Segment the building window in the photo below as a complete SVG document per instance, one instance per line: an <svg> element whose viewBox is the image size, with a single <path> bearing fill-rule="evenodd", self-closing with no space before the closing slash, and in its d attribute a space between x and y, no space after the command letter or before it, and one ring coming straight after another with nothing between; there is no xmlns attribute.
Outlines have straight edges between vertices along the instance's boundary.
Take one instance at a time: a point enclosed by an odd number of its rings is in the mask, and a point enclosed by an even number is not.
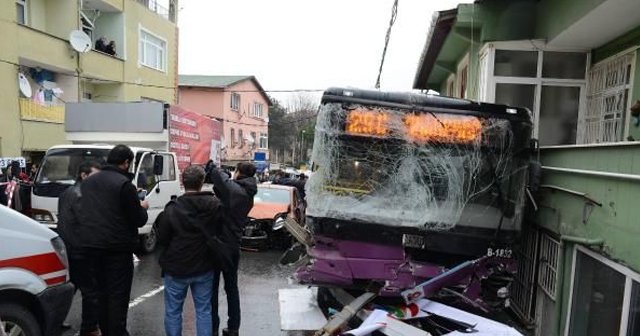
<svg viewBox="0 0 640 336"><path fill-rule="evenodd" d="M257 144L257 139L256 132L251 132L250 135L250 142L251 148L256 148Z"/></svg>
<svg viewBox="0 0 640 336"><path fill-rule="evenodd" d="M231 148L234 148L236 144L235 130L232 127L230 130L230 144Z"/></svg>
<svg viewBox="0 0 640 336"><path fill-rule="evenodd" d="M576 247L572 287L572 295L568 328L568 335L619 335L621 330L627 330L627 335L635 335L640 328L640 292L640 275L627 268L583 247Z"/></svg>
<svg viewBox="0 0 640 336"><path fill-rule="evenodd" d="M492 101L496 103L528 108L532 111L534 122L534 135L542 146L575 144L579 142L581 130L579 126L580 114L586 95L586 78L587 52L569 52L547 51L533 45L533 40L523 44L519 42L495 42L489 45L487 51L482 53L480 65L485 68L479 70L481 79L478 90L480 100Z"/></svg>
<svg viewBox="0 0 640 336"><path fill-rule="evenodd" d="M165 40L152 34L144 29L140 29L139 34L139 61L142 65L161 71L166 71L167 44Z"/></svg>
<svg viewBox="0 0 640 336"><path fill-rule="evenodd" d="M446 85L446 95L451 97L455 97L455 77L452 73L447 80Z"/></svg>
<svg viewBox="0 0 640 336"><path fill-rule="evenodd" d="M266 133L260 133L259 148L263 149L267 149L268 147L268 134Z"/></svg>
<svg viewBox="0 0 640 336"><path fill-rule="evenodd" d="M19 24L26 25L27 23L27 12L28 14L27 0L16 0L16 22Z"/></svg>
<svg viewBox="0 0 640 336"><path fill-rule="evenodd" d="M261 103L255 102L254 102L253 106L253 110L252 110L250 115L253 117L259 118L263 118L263 106Z"/></svg>
<svg viewBox="0 0 640 336"><path fill-rule="evenodd" d="M230 104L231 109L235 111L239 111L240 109L241 98L240 94L236 93L231 93L231 106Z"/></svg>
<svg viewBox="0 0 640 336"><path fill-rule="evenodd" d="M240 148L242 148L244 146L244 142L243 131L244 130L240 129L238 131L238 143Z"/></svg>
<svg viewBox="0 0 640 336"><path fill-rule="evenodd" d="M467 88L468 82L467 84L468 72L468 65L466 65L460 70L459 75L459 92L458 97L464 99L467 97Z"/></svg>
<svg viewBox="0 0 640 336"><path fill-rule="evenodd" d="M556 298L556 292L558 264L560 248L560 242L545 234L540 235L540 245L539 249L540 253L540 259L538 275L538 284L543 291L554 301Z"/></svg>
<svg viewBox="0 0 640 336"><path fill-rule="evenodd" d="M631 71L635 56L635 52L633 52L601 62L593 66L589 73L589 80L587 92L587 109L580 123L582 129L580 143L597 143L623 141L625 120L629 102L629 93L631 89Z"/></svg>

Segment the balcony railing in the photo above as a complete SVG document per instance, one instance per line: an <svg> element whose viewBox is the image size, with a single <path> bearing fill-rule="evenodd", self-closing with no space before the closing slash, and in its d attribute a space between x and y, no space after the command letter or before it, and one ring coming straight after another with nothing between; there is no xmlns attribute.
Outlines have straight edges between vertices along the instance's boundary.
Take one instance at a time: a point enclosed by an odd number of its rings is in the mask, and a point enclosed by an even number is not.
<svg viewBox="0 0 640 336"><path fill-rule="evenodd" d="M167 8L159 4L157 0L137 0L137 2L141 4L150 10L154 12L160 16L174 23L176 22L176 13L174 8Z"/></svg>
<svg viewBox="0 0 640 336"><path fill-rule="evenodd" d="M30 100L31 99L20 98L19 103L21 119L26 120L46 122L63 124L65 116L65 106L58 104L51 104L47 103L43 104Z"/></svg>

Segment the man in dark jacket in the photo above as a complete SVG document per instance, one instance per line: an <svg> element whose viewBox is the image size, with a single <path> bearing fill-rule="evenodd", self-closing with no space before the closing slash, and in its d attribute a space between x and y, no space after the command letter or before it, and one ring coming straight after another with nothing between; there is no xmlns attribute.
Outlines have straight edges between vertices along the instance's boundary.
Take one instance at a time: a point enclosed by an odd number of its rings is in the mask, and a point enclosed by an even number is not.
<svg viewBox="0 0 640 336"><path fill-rule="evenodd" d="M159 217L156 224L158 242L164 249L159 260L163 273L165 289L165 332L167 336L182 336L182 314L184 301L190 287L196 313L196 328L198 336L212 336L211 302L213 287L214 267L207 241L207 236L204 231L208 231L208 235L214 235L216 231L216 226L221 225L221 205L218 199L210 192L200 192L206 176L203 167L193 165L186 168L182 175L183 183L186 193L166 206L164 211Z"/></svg>
<svg viewBox="0 0 640 336"><path fill-rule="evenodd" d="M81 186L82 197L80 202L83 213L83 224L78 231L81 240L80 244L91 257L94 268L94 275L98 280L100 312L99 325L104 336L122 336L129 335L126 328L127 314L133 275L133 254L138 242L138 228L146 224L148 217L147 213L148 203L138 199L136 187L132 183L133 174L128 172L135 156L130 148L124 145L117 145L108 154L107 165L98 173L86 179Z"/></svg>
<svg viewBox="0 0 640 336"><path fill-rule="evenodd" d="M67 248L69 263L71 281L82 294L82 320L79 336L97 336L101 334L98 327L98 315L99 311L97 285L97 280L93 275L90 260L86 254L80 246L80 242L77 231L82 223L80 203L81 197L81 184L86 178L100 171L100 165L94 161L87 161L80 164L77 175L76 182L73 186L67 189L60 195L58 205L58 222L57 229L60 236L64 241Z"/></svg>
<svg viewBox="0 0 640 336"><path fill-rule="evenodd" d="M217 169L213 169L209 176L214 186L214 191L223 204L225 215L225 225L231 228L235 236L237 244L234 251L234 265L229 269L221 270L224 278L224 288L227 296L228 312L228 327L223 330L223 335L236 336L239 331L241 314L237 276L240 251L239 247L242 237L242 230L247 220L247 216L253 206L253 198L257 192L257 183L255 178L256 168L252 163L239 163L234 173L234 179L229 179L228 175ZM213 334L217 336L220 322L218 314L218 292L220 276L220 271L217 271L214 278L212 303L213 319Z"/></svg>

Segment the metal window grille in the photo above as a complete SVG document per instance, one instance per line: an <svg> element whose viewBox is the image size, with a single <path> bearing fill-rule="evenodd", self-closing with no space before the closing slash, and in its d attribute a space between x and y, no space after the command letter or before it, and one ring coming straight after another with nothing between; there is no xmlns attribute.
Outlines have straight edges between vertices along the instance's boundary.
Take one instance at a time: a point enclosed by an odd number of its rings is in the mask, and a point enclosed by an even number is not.
<svg viewBox="0 0 640 336"><path fill-rule="evenodd" d="M543 233L540 238L540 257L538 277L538 285L549 297L555 301L556 297L557 283L557 273L559 260L560 242Z"/></svg>
<svg viewBox="0 0 640 336"><path fill-rule="evenodd" d="M535 319L534 301L535 293L535 278L536 264L538 249L538 230L530 227L523 230L522 241L519 249L516 250L516 255L518 262L518 270L512 285L511 298L511 306L515 313L525 322L530 323Z"/></svg>
<svg viewBox="0 0 640 336"><path fill-rule="evenodd" d="M598 63L590 70L587 92L587 109L583 116L580 124L583 129L579 132L582 136L581 143L597 143L621 141L623 137L626 109L631 85L630 80L632 63L636 52L632 52L613 59Z"/></svg>

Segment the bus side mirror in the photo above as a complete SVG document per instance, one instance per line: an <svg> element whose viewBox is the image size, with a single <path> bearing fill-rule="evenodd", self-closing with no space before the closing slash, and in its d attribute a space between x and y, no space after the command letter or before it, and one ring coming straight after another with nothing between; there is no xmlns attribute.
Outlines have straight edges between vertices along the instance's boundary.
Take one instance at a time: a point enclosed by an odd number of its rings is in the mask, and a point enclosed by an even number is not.
<svg viewBox="0 0 640 336"><path fill-rule="evenodd" d="M158 176L163 174L164 163L164 159L162 155L156 155L154 156L153 165L153 173Z"/></svg>

